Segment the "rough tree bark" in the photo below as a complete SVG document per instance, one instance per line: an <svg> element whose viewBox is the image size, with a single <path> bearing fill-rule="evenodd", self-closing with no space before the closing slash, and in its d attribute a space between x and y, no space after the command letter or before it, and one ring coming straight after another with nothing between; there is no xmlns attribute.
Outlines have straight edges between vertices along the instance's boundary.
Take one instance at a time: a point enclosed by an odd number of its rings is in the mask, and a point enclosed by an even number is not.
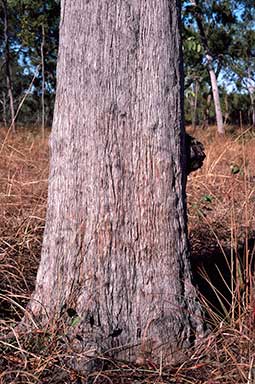
<svg viewBox="0 0 255 384"><path fill-rule="evenodd" d="M195 289L191 282L185 198L185 173L183 111L183 78L179 27L180 17L180 1L158 0L100 1L62 0L59 55L57 73L57 92L52 135L50 140L51 154L48 207L41 262L38 273L35 292L29 306L34 316L44 322L68 315L78 315L78 324L69 328L69 340L83 354L104 353L118 358L141 362L148 357L156 361L173 362L203 334L203 323Z"/></svg>

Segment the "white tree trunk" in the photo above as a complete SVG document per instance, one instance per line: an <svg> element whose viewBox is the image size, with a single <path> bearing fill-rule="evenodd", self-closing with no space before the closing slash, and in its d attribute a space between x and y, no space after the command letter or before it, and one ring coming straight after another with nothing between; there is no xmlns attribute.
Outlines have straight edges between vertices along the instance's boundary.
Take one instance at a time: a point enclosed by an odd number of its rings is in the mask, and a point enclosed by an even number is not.
<svg viewBox="0 0 255 384"><path fill-rule="evenodd" d="M217 79L213 67L212 62L212 58L208 53L206 56L208 70L211 82L213 97L215 109L216 120L217 126L217 130L219 134L224 135L225 131L223 122L222 111L220 103L220 99L219 94Z"/></svg>
<svg viewBox="0 0 255 384"><path fill-rule="evenodd" d="M209 50L207 38L204 27L203 22L203 17L201 12L196 10L195 12L195 16L199 31L200 35L201 42L205 51L205 55L207 62L207 66L210 78L212 88L216 119L218 133L222 135L225 133L223 122L222 112L220 102L218 86L216 75L213 66L213 59L211 55ZM195 7L199 6L197 0L190 0L190 3Z"/></svg>

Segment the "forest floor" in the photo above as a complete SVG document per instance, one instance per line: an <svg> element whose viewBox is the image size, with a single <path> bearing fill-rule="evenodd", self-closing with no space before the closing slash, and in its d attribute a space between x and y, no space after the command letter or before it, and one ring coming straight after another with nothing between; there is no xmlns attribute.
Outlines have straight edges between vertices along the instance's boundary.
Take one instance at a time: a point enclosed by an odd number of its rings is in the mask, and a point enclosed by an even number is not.
<svg viewBox="0 0 255 384"><path fill-rule="evenodd" d="M212 330L206 342L197 347L189 359L179 366L175 367L149 365L142 367L114 363L103 372L95 372L90 379L90 383L141 384L153 383L202 384L218 384L255 383L255 304L253 292L253 263L255 247L255 131L248 127L241 130L228 127L226 137L217 137L214 127L207 130L198 129L193 135L204 143L207 158L202 169L189 176L187 190L190 241L192 252L192 264L196 281L200 289L200 298L208 314L208 320ZM0 336L13 329L14 336L11 340L0 337L0 384L21 383L85 383L84 379L75 372L65 367L62 347L57 330L53 329L41 330L22 336L15 334L15 326L24 313L24 308L34 288L36 273L39 261L46 210L48 167L48 151L47 138L43 139L31 130L21 128L15 136L7 135L5 130L1 128L0 133L0 294Z"/></svg>

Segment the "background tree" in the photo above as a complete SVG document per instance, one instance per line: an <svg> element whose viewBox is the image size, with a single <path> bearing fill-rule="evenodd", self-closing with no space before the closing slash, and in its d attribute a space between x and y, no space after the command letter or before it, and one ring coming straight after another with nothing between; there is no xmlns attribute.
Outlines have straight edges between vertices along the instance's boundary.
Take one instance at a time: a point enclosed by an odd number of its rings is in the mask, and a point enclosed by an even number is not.
<svg viewBox="0 0 255 384"><path fill-rule="evenodd" d="M180 1L148 0L123 2L120 8L118 0L96 1L91 2L64 0L62 6L58 70L58 84L51 144L52 155L49 182L49 195L47 217L42 254L35 291L29 307L33 315L43 323L61 318L70 323L69 315L76 319L67 332L71 345L79 343L78 350L93 355L101 352L119 358L143 362L147 357L157 361L162 358L164 362L178 360L194 341L204 334L200 307L196 300L196 292L191 282L185 200L185 176L183 105L183 79L179 30L180 22Z"/></svg>
<svg viewBox="0 0 255 384"><path fill-rule="evenodd" d="M56 78L56 61L58 45L59 2L54 0L43 1L39 0L22 1L16 0L6 0L9 12L9 30L10 42L9 46L10 64L10 71L12 75L12 86L14 105L14 109L17 110L18 106L29 86L36 72L38 73L34 80L33 87L28 94L17 119L21 122L28 124L33 123L39 123L42 119L42 110L45 109L45 124L51 124L55 94ZM1 86L3 90L1 97L3 107L7 97L7 90L6 86L0 77ZM44 30L45 40L43 52L44 54L44 77L42 69L42 52L43 32ZM4 54L4 33L0 34L0 49ZM4 14L0 12L0 18L2 26L4 26ZM44 94L44 104L42 108L41 103L43 92ZM9 110L4 113L8 115ZM44 81L45 87L42 86ZM45 88L45 92L41 91Z"/></svg>
<svg viewBox="0 0 255 384"><path fill-rule="evenodd" d="M213 97L218 131L220 134L224 134L223 120L217 78L220 72L222 64L222 59L228 48L231 43L231 28L227 32L226 25L230 26L235 22L235 18L232 12L230 5L226 2L222 3L216 1L210 2L208 8L208 2L203 2L196 0L191 0L189 5L186 7L186 11L190 11L196 21L201 43L203 47L205 62L209 73Z"/></svg>
<svg viewBox="0 0 255 384"><path fill-rule="evenodd" d="M236 31L231 49L231 55L230 70L229 76L233 82L234 79L236 85L234 90L241 92L245 90L250 96L250 108L251 124L255 127L255 10L250 2L243 2L241 1L239 5L240 9L238 23L236 23Z"/></svg>
<svg viewBox="0 0 255 384"><path fill-rule="evenodd" d="M10 20L9 9L7 0L1 0L2 12L3 34L3 42L2 49L3 53L4 61L3 65L5 69L5 74L6 88L9 100L9 107L11 118L11 126L14 133L15 131L15 114L14 105L13 90L13 86L11 66L11 55L10 51L11 49L11 45L10 26L9 28ZM4 103L3 106L6 105L6 99L4 96L3 99ZM5 121L6 119L6 112L5 113ZM4 107L4 112L6 110Z"/></svg>
<svg viewBox="0 0 255 384"><path fill-rule="evenodd" d="M201 94L207 90L208 94L210 94L210 87L205 87L205 83L209 82L208 73L203 63L202 47L199 41L199 37L198 33L191 28L187 27L183 29L183 36L184 42L183 46L185 62L184 68L185 72L185 110L186 118L192 123L193 131L195 131L197 125L202 118L199 114L199 103L201 107ZM199 93L200 95L200 101L199 98Z"/></svg>
<svg viewBox="0 0 255 384"><path fill-rule="evenodd" d="M203 25L209 49L213 59L213 66L219 87L220 107L225 108L226 94L230 104L235 105L234 101L229 99L235 94L248 93L250 96L250 106L241 112L245 121L251 122L254 114L253 102L254 98L254 90L252 79L254 79L253 57L254 47L254 8L251 0L247 0L238 2L233 0L219 1L209 0L204 2L197 1L198 7L193 7L189 1L183 1L183 32L184 46L186 99L185 110L187 123L206 126L215 122L215 114L211 100L212 91L210 77L206 66L205 54L194 14L198 12L202 18ZM12 85L14 112L17 110L26 93L26 98L15 120L20 124L34 124L38 125L42 122L42 115L45 116L45 125L51 125L56 86L55 81L56 75L55 70L58 44L59 0L5 0L8 7L9 27L9 60ZM6 83L4 52L4 18L3 7L0 5L0 63L2 71L0 71L0 114L2 122L6 124L11 122L10 105ZM33 85L28 94L27 92L33 78ZM43 29L45 33L45 41L43 45ZM43 52L44 72L41 57ZM231 124L236 121L231 122L230 118L226 121ZM240 114L238 109L234 114Z"/></svg>
<svg viewBox="0 0 255 384"><path fill-rule="evenodd" d="M26 71L31 74L37 66L40 65L39 75L35 80L33 92L38 101L42 100L42 108L38 107L41 112L40 114L43 126L47 123L51 123L51 118L53 111L54 97L56 85L56 65L58 45L58 33L60 5L59 1L53 0L41 1L43 0L22 1L12 0L13 5L17 8L20 16L20 24L21 26L19 36L21 44L23 48L23 56L26 63Z"/></svg>

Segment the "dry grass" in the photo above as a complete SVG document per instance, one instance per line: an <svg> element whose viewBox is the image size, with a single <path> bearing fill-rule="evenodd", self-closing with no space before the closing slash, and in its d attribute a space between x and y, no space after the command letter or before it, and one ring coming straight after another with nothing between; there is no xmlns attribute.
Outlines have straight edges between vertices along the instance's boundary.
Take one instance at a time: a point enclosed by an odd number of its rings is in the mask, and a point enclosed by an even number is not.
<svg viewBox="0 0 255 384"><path fill-rule="evenodd" d="M0 151L0 194L1 198L0 223L1 230L0 253L1 270L0 275L0 288L1 292L0 301L1 308L0 319L7 316L9 311L12 317L15 310L17 317L19 312L18 307L13 306L12 301L18 296L20 305L24 303L34 287L35 277L41 245L41 241L44 223L47 192L48 160L48 153L46 141L43 141L27 132L5 140L6 132L1 130L0 138L1 142ZM12 300L5 300L6 296Z"/></svg>
<svg viewBox="0 0 255 384"><path fill-rule="evenodd" d="M211 296L214 306L216 294L222 302L220 306L225 312L225 316L232 309L231 318L235 322L236 311L238 305L238 316L252 304L253 299L249 292L252 288L253 281L255 234L255 153L254 149L255 139L255 132L250 129L242 130L237 131L223 139L215 136L212 132L199 132L198 137L205 144L207 157L203 168L193 175L188 184L188 201L190 236L194 269L198 269L212 280ZM215 285L217 290L221 292L215 292Z"/></svg>
<svg viewBox="0 0 255 384"><path fill-rule="evenodd" d="M188 183L188 201L190 236L193 255L193 264L195 276L205 297L200 296L208 312L208 320L212 325L213 330L206 341L196 349L190 358L178 367L156 366L152 362L143 368L109 361L105 370L95 372L90 378L90 383L134 383L225 384L245 383L250 384L255 382L254 310L253 283L253 265L255 230L255 168L255 133L250 130L228 134L224 139L216 137L213 128L208 131L197 131L196 136L205 144L207 157L203 168L191 176ZM47 192L48 158L47 142L27 130L5 140L6 133L2 128L0 135L0 185L1 202L0 273L0 329L1 335L14 328L14 335L12 339L0 339L0 384L15 383L85 383L87 380L65 366L65 359L70 352L64 349L64 335L61 327L33 331L30 335L15 335L15 325L22 315L27 301L34 287L36 271L39 261L45 213ZM209 299L212 303L214 310L208 303Z"/></svg>

